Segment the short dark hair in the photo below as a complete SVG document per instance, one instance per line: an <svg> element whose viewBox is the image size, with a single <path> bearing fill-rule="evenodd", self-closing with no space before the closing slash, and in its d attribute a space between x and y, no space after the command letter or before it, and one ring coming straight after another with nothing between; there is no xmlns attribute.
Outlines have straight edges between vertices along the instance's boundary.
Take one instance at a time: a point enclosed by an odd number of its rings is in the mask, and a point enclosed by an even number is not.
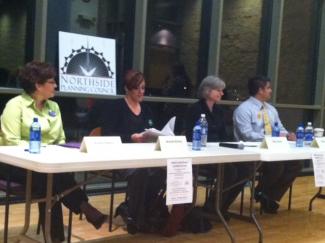
<svg viewBox="0 0 325 243"><path fill-rule="evenodd" d="M36 91L36 84L44 84L47 80L55 77L56 76L56 72L54 67L50 64L38 61L32 61L28 63L25 66L19 70L19 78L21 87L23 88L26 93L31 94Z"/></svg>
<svg viewBox="0 0 325 243"><path fill-rule="evenodd" d="M137 89L141 83L141 82L145 81L144 75L140 72L132 69L127 71L126 72L124 76L124 85L127 89L128 90Z"/></svg>
<svg viewBox="0 0 325 243"><path fill-rule="evenodd" d="M260 88L264 88L267 84L267 83L271 82L270 78L263 76L258 76L260 75L252 77L248 81L248 89L249 93L251 96L255 96Z"/></svg>

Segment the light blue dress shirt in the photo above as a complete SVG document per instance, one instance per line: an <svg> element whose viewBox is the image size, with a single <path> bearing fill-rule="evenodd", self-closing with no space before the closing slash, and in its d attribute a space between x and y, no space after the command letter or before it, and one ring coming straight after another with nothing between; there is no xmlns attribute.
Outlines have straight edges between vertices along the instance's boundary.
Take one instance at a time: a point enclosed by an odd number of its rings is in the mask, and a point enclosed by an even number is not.
<svg viewBox="0 0 325 243"><path fill-rule="evenodd" d="M236 108L233 114L234 136L237 141L262 141L264 138L264 125L262 109L264 104L264 106L268 113L270 122L273 127L276 121L280 129L281 133L287 133L286 129L283 126L278 114L277 110L271 105L265 102L260 101L254 97L251 97L245 101L240 105Z"/></svg>

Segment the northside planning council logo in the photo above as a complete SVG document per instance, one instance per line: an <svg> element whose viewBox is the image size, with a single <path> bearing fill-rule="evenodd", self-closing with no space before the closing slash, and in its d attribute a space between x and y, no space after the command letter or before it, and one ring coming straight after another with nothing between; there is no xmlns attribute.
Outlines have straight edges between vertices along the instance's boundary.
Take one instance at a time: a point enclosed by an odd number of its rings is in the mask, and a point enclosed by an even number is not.
<svg viewBox="0 0 325 243"><path fill-rule="evenodd" d="M60 61L60 91L83 93L101 94L116 95L115 62L115 40L69 33L60 32L59 37L60 51L59 49Z"/></svg>

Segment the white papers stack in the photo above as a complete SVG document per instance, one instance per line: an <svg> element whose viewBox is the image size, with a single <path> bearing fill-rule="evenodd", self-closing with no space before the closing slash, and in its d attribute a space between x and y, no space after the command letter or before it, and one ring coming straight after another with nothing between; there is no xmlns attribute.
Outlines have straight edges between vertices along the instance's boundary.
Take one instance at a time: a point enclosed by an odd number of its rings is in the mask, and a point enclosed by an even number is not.
<svg viewBox="0 0 325 243"><path fill-rule="evenodd" d="M174 130L176 117L174 116L168 121L161 131L154 128L147 129L141 134L149 140L153 141L153 140L157 139L158 136L174 136Z"/></svg>

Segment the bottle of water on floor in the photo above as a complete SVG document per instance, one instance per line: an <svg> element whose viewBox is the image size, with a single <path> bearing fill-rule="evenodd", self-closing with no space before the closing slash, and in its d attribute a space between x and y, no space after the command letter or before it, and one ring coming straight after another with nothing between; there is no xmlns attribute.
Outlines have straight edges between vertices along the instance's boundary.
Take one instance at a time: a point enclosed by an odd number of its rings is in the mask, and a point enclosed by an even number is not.
<svg viewBox="0 0 325 243"><path fill-rule="evenodd" d="M304 128L302 124L299 124L296 131L296 147L303 147L304 145Z"/></svg>
<svg viewBox="0 0 325 243"><path fill-rule="evenodd" d="M29 148L29 152L32 153L40 153L41 145L41 127L37 117L33 118L33 121L30 128L30 135Z"/></svg>
<svg viewBox="0 0 325 243"><path fill-rule="evenodd" d="M193 129L192 142L192 150L201 150L201 126L199 121L197 121Z"/></svg>
<svg viewBox="0 0 325 243"><path fill-rule="evenodd" d="M208 123L206 119L206 115L205 114L201 114L201 116L199 120L201 128L201 145L202 147L206 147L207 142L208 130Z"/></svg>
<svg viewBox="0 0 325 243"><path fill-rule="evenodd" d="M310 146L313 140L313 130L312 123L310 122L308 122L306 127L305 128L305 140L304 145L306 146Z"/></svg>

